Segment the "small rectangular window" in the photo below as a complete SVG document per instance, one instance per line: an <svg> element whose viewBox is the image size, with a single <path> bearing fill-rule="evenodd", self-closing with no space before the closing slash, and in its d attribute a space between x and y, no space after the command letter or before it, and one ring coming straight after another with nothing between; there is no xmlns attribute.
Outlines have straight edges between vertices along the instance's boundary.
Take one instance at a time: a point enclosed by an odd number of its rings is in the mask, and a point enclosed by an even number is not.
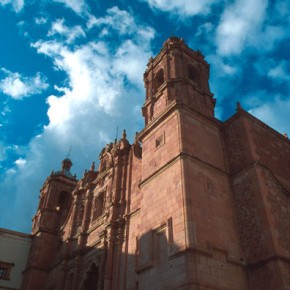
<svg viewBox="0 0 290 290"><path fill-rule="evenodd" d="M162 135L158 137L155 141L155 148L158 148L164 144L164 135Z"/></svg>

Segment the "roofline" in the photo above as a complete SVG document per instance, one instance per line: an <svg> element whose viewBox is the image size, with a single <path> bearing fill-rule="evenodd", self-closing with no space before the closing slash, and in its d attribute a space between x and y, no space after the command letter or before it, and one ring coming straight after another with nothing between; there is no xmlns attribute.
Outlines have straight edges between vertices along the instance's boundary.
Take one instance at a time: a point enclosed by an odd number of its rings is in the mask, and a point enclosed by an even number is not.
<svg viewBox="0 0 290 290"><path fill-rule="evenodd" d="M14 235L21 236L19 237L31 238L32 236L33 235L21 232L8 229L2 228L0 228L0 236L2 232L3 233Z"/></svg>

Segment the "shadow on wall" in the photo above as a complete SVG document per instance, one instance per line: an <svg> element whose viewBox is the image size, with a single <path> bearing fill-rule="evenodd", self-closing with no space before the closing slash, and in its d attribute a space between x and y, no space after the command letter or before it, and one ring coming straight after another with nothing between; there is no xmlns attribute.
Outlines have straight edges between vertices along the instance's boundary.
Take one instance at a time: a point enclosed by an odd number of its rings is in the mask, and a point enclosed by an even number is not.
<svg viewBox="0 0 290 290"><path fill-rule="evenodd" d="M59 258L54 261L54 265L50 270L45 289L50 290L93 290L114 289L123 290L128 289L132 290L143 289L173 289L186 282L186 264L185 255L176 255L178 251L176 245L168 242L168 237L165 225L156 230L150 231L139 237L130 239L124 237L121 239L120 231L110 231L113 237L104 236L95 243L90 246L81 246L82 241L82 236L80 235L63 243L58 253ZM87 235L84 239L90 240Z"/></svg>
<svg viewBox="0 0 290 290"><path fill-rule="evenodd" d="M48 282L47 290L150 290L156 290L171 289L182 290L205 289L225 289L246 290L250 289L246 272L245 264L231 262L227 252L213 248L202 251L198 249L179 249L176 244L171 242L168 232L168 227L165 225L148 232L137 238L129 234L122 238L118 229L112 234L112 238L104 237L103 249L102 242L81 249L77 247L61 261L61 267L56 267L51 272ZM57 279L59 272L63 271L63 282L59 283Z"/></svg>

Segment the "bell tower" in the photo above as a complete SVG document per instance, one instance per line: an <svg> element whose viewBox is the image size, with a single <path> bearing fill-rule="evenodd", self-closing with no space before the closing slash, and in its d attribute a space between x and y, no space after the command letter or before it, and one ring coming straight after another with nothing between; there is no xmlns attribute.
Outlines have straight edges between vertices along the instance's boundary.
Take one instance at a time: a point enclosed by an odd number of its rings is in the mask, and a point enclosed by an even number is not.
<svg viewBox="0 0 290 290"><path fill-rule="evenodd" d="M140 239L138 243L137 271L139 275L139 289L161 289L147 281L149 276L153 281L160 281L163 274L167 279L161 282L164 289L181 289L180 285L187 289L227 289L246 290L245 280L228 282L227 271L218 271L217 277L213 274L209 285L208 276L204 276L205 271L210 273L210 265L218 265L236 273L240 277L244 277L243 265L237 264L241 253L234 217L234 207L231 203L230 183L227 175L221 122L214 117L215 100L209 88L209 66L200 53L189 48L182 39L171 37L165 42L157 57L150 59L144 77L146 92L146 98L143 108L143 115L145 119L145 127L139 134L139 139L142 143L142 178L139 184L142 195L140 218ZM165 249L161 263L156 248ZM178 259L184 259L180 266L174 269L174 263L179 264ZM228 257L234 257L234 262L229 262ZM168 275L167 269L171 269L173 275ZM206 265L202 263L205 256L207 260ZM185 273L181 277L175 273ZM220 235L224 231L228 235Z"/></svg>
<svg viewBox="0 0 290 290"><path fill-rule="evenodd" d="M203 114L207 116L214 116L215 99L210 91L208 82L209 78L209 64L204 60L204 56L198 51L194 51L187 46L182 39L175 37L171 37L163 43L163 47L158 55L154 59L150 58L144 77L144 81L146 90L146 100L142 110L143 115L145 118L145 125L156 119L167 106L174 101L184 103Z"/></svg>
<svg viewBox="0 0 290 290"><path fill-rule="evenodd" d="M77 183L76 177L71 174L70 169L72 165L71 159L67 158L62 161L62 166L60 171L54 172L47 178L40 192L40 198L37 212L33 219L32 234L32 244L26 268L23 275L22 290L35 290L42 289L45 284L49 270L53 263L55 263L54 259L61 233L61 227L65 221L73 201L72 193Z"/></svg>

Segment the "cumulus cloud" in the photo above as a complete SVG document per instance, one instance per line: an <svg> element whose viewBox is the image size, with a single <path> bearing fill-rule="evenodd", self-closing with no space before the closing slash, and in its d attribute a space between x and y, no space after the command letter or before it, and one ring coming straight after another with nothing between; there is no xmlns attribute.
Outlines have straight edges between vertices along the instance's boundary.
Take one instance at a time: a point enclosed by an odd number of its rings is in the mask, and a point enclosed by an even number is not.
<svg viewBox="0 0 290 290"><path fill-rule="evenodd" d="M212 5L221 2L220 0L206 0L202 1L196 0L181 0L177 1L171 0L143 0L149 3L147 4L153 9L157 9L163 11L168 12L182 16L191 16L199 14L207 14L210 12L211 8Z"/></svg>
<svg viewBox="0 0 290 290"><path fill-rule="evenodd" d="M17 13L21 11L23 9L24 5L24 0L0 0L0 5L4 6L7 5L11 5L13 10Z"/></svg>
<svg viewBox="0 0 290 290"><path fill-rule="evenodd" d="M66 72L67 80L63 86L55 86L56 93L47 97L49 123L43 128L43 132L31 140L27 153L15 162L15 166L7 170L6 178L0 186L0 192L12 191L15 198L14 208L9 208L10 213L18 211L20 218L27 221L22 230L29 231L31 226L30 217L34 213L37 201L36 194L45 178L52 169L57 170L68 149L72 145L71 159L75 165L72 169L80 178L84 169L90 167L92 161L98 161L98 155L101 149L105 144L114 140L117 128L128 128L128 137L132 140L134 133L142 128L141 105L144 101L144 89L142 79L147 61L152 54L150 43L155 34L153 29L136 22L127 22L126 17L115 18L111 10L103 17L101 26L94 25L90 28L100 30L107 28L109 34L113 32L116 40L113 46L104 38L75 45L59 40L40 40L31 45L40 53L51 59L56 70ZM110 22L104 24L103 20L111 16L120 22L118 28L112 28ZM135 29L124 33L122 21L130 24ZM127 11L115 10L115 12L132 17ZM14 222L8 220L6 227L15 228ZM18 183L14 183L16 174ZM14 185L10 186L13 181Z"/></svg>
<svg viewBox="0 0 290 290"><path fill-rule="evenodd" d="M266 17L267 0L259 0L255 1L247 0L236 0L233 4L228 6L223 13L221 17L221 20L217 29L217 33L216 40L219 53L223 55L235 54L239 53L243 50L244 46L248 44L257 34L261 29Z"/></svg>
<svg viewBox="0 0 290 290"><path fill-rule="evenodd" d="M64 37L68 43L72 43L76 39L80 37L85 37L85 33L83 29L78 25L71 27L69 27L64 24L65 20L63 19L59 19L52 23L52 25L51 29L48 33L48 36L51 36L60 35Z"/></svg>
<svg viewBox="0 0 290 290"><path fill-rule="evenodd" d="M45 78L38 73L33 77L26 77L17 72L12 72L6 69L2 68L1 71L6 75L0 82L0 90L5 94L15 99L21 99L32 95L41 93L43 91L48 88L48 85Z"/></svg>
<svg viewBox="0 0 290 290"><path fill-rule="evenodd" d="M257 49L264 53L273 50L278 43L285 39L289 38L290 34L289 29L290 10L288 1L280 0L271 3L267 0L259 0L255 1L247 0L236 0L233 4L226 6L226 7L221 16L220 22L217 28L216 39L217 50L220 55L226 56L239 54L249 47Z"/></svg>

